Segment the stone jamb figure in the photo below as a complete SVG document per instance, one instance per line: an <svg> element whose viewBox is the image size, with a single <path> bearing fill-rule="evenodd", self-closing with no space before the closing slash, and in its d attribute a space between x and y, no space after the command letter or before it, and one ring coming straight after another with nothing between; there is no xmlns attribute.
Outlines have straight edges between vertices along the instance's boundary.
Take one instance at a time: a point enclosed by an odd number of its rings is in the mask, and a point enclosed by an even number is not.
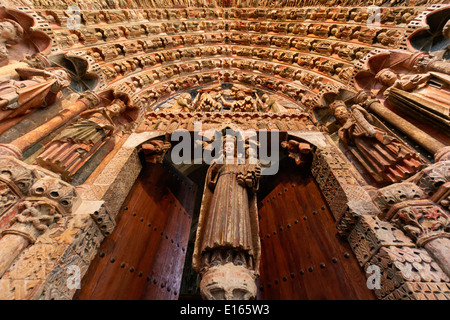
<svg viewBox="0 0 450 320"><path fill-rule="evenodd" d="M239 161L230 162L222 157L213 161L208 170L206 180L193 258L193 268L203 276L200 286L202 297L209 300L243 300L254 299L257 291L255 281L259 271L260 249L257 212L256 193L258 186L261 167L257 160L255 165L248 161L241 165ZM226 154L234 153L236 160L237 138L232 136L227 136L223 143ZM249 153L251 148L246 150L246 157L255 159L253 155Z"/></svg>
<svg viewBox="0 0 450 320"><path fill-rule="evenodd" d="M8 64L9 56L8 47L12 45L17 44L22 38L24 34L24 31L20 24L10 19L1 19L0 22L0 66Z"/></svg>
<svg viewBox="0 0 450 320"><path fill-rule="evenodd" d="M63 179L67 181L71 180L73 176L87 161L114 133L117 127L117 118L126 111L127 105L122 99L114 99L110 104L104 107L86 111L80 114L80 119L67 127L45 147L45 150L37 157L36 162L43 167L50 169L61 174Z"/></svg>
<svg viewBox="0 0 450 320"><path fill-rule="evenodd" d="M373 117L361 106L357 104L353 105L350 112L343 101L337 100L329 104L330 112L341 126L338 131L338 135L341 141L344 145L356 147L349 149L352 153L367 170L374 179L380 183L394 183L405 179L416 172L422 165L416 152L393 136L384 131L373 124Z"/></svg>

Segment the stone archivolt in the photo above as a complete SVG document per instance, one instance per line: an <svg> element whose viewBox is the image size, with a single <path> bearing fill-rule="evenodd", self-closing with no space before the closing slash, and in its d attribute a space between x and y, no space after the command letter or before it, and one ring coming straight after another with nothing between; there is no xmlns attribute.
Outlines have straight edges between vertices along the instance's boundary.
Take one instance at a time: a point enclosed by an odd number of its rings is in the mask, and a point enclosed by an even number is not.
<svg viewBox="0 0 450 320"><path fill-rule="evenodd" d="M141 167L138 157L139 150L149 164L161 163L171 148L170 135L177 129L195 130L193 122L202 121L203 130L231 128L281 131L280 147L298 166L309 166L330 208L340 233L347 238L362 268L378 265L382 270L381 288L374 291L379 299L450 299L449 180L448 134L449 114L448 105L450 68L444 51L432 45L426 53L418 50L430 16L443 17L450 7L437 1L376 1L380 14L374 21L372 1L264 1L257 9L245 1L202 2L178 1L179 8L168 8L167 2L157 0L105 1L76 0L77 11L60 1L12 0L0 9L0 119L1 141L9 143L0 146L0 297L11 299L71 299L74 293L63 285L68 275L61 276L61 267L76 264L84 275L101 241L115 229L115 217ZM202 277L201 290L203 298L254 299L260 260L256 199L260 170L259 165L213 165L209 167L202 205L193 264ZM227 233L226 210L240 224L239 235ZM39 268L40 258L48 262L49 274ZM435 31L448 40L447 26ZM229 199L243 204L236 211L231 207ZM232 193L225 196L229 184L235 186Z"/></svg>

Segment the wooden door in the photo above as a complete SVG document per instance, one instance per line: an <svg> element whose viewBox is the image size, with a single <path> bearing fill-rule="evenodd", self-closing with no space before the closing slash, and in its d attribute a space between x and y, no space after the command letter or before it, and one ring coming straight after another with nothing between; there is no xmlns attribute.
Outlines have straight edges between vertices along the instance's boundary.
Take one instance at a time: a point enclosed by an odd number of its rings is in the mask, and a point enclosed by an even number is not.
<svg viewBox="0 0 450 320"><path fill-rule="evenodd" d="M324 299L330 300L335 299L341 300L348 299L375 299L373 292L367 288L364 272L358 263L348 243L337 235L334 219L313 177L306 172L301 172L299 168L289 163L284 163L279 173L263 186L262 195L259 202L260 234L262 247L258 299L278 300L305 299L313 300Z"/></svg>
<svg viewBox="0 0 450 320"><path fill-rule="evenodd" d="M135 300L144 299L178 299L185 258L191 225L197 187L188 179L176 173L176 169L156 164L144 168L123 204L117 220L117 226L111 235L104 240L88 270L74 299L91 299L98 300L131 299Z"/></svg>

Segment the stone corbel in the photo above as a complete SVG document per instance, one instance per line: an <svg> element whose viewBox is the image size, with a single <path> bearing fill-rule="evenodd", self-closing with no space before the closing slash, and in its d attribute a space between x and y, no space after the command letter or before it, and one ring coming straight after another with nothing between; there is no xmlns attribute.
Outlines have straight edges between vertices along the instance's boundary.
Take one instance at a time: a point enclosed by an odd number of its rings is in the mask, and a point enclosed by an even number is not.
<svg viewBox="0 0 450 320"><path fill-rule="evenodd" d="M291 139L290 140L281 142L281 147L287 150L290 158L294 159L295 163L300 166L304 166L306 162L308 157L312 152L312 148L310 144L305 142L301 142Z"/></svg>
<svg viewBox="0 0 450 320"><path fill-rule="evenodd" d="M152 140L147 143L143 144L142 145L142 150L145 157L146 162L154 164L158 163L162 163L165 155L171 148L172 147L170 142L165 141L161 140Z"/></svg>

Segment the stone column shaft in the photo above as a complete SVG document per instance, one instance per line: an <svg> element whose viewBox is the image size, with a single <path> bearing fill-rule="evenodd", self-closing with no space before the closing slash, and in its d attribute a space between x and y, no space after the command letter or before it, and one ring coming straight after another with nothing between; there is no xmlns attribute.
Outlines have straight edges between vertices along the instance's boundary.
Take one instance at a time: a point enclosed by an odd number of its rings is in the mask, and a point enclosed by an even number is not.
<svg viewBox="0 0 450 320"><path fill-rule="evenodd" d="M388 121L398 129L403 132L407 135L419 145L433 154L445 147L445 145L417 127L396 114L378 102L374 102L370 104L369 109L387 121Z"/></svg>

